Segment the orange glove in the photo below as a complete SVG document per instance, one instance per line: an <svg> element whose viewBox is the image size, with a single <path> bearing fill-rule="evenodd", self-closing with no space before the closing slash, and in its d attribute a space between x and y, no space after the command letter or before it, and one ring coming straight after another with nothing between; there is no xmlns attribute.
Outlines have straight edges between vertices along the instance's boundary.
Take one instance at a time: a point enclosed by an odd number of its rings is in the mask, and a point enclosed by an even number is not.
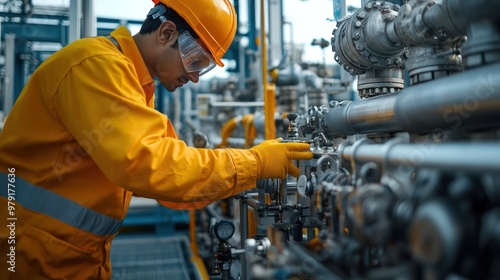
<svg viewBox="0 0 500 280"><path fill-rule="evenodd" d="M295 177L299 177L299 169L289 161L302 159L303 160L312 159L313 155L310 151L310 145L306 143L281 143L281 138L272 140L267 140L258 145L251 148L250 150L256 158L258 163L258 178L279 178L284 179L288 173L289 174Z"/></svg>

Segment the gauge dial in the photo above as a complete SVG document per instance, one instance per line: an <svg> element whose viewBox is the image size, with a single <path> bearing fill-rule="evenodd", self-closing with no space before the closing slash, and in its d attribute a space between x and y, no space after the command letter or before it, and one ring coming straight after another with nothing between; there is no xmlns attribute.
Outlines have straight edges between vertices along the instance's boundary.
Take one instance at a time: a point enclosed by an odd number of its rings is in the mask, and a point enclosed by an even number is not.
<svg viewBox="0 0 500 280"><path fill-rule="evenodd" d="M208 146L208 137L204 134L200 132L196 132L193 137L193 145L197 148L207 148Z"/></svg>
<svg viewBox="0 0 500 280"><path fill-rule="evenodd" d="M221 220L214 225L214 233L216 237L217 238L222 241L226 241L230 239L233 235L235 231L235 227L233 223L227 220Z"/></svg>

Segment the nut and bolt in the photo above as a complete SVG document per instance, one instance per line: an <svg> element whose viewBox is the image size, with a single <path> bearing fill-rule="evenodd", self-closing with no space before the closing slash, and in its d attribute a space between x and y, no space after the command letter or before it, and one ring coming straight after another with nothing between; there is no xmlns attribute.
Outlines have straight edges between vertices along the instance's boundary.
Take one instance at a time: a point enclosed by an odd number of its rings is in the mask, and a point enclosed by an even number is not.
<svg viewBox="0 0 500 280"><path fill-rule="evenodd" d="M360 33L356 31L353 35L353 40L359 40L360 38Z"/></svg>
<svg viewBox="0 0 500 280"><path fill-rule="evenodd" d="M372 2L368 2L365 6L365 11L370 12L372 10L373 6L372 7Z"/></svg>
<svg viewBox="0 0 500 280"><path fill-rule="evenodd" d="M360 20L362 20L366 18L366 13L364 11L360 11L357 15L357 18Z"/></svg>

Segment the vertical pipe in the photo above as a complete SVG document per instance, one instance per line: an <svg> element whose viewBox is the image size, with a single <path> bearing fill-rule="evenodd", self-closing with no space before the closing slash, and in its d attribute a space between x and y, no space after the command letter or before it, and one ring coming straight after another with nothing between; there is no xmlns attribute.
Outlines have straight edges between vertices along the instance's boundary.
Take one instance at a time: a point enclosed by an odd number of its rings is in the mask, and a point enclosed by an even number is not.
<svg viewBox="0 0 500 280"><path fill-rule="evenodd" d="M207 270L203 261L200 257L199 255L199 251L196 238L196 210L190 210L189 213L189 228L190 248L192 253L191 260L194 265L199 268L198 270L200 278L203 280L205 280L209 279L209 276Z"/></svg>
<svg viewBox="0 0 500 280"><path fill-rule="evenodd" d="M286 205L287 203L287 181L288 180L284 179L280 181L282 182L281 183L279 189L280 195L281 205Z"/></svg>
<svg viewBox="0 0 500 280"><path fill-rule="evenodd" d="M242 40L240 39L238 43L239 43L239 49L238 47L239 52L238 55L239 65L238 69L239 73L238 84L238 88L242 93L245 89L246 68L246 60L245 56L247 48L248 47L244 46Z"/></svg>
<svg viewBox="0 0 500 280"><path fill-rule="evenodd" d="M31 60L32 55L30 54L32 49L32 42L26 42L23 46L19 48L17 52L19 55L20 59L20 63L21 69L18 69L20 70L16 72L17 79L15 79L21 81L17 83L18 87L14 89L15 95L14 100L18 97L24 86L28 81L29 77L31 73L30 69L31 63L30 58Z"/></svg>
<svg viewBox="0 0 500 280"><path fill-rule="evenodd" d="M248 47L250 50L257 51L258 47L257 40L256 41L257 36L256 32L257 28L256 23L257 23L256 12L256 0L247 0L248 22L249 27L248 31L249 45Z"/></svg>
<svg viewBox="0 0 500 280"><path fill-rule="evenodd" d="M190 242L190 246L192 253L197 255L200 253L199 252L196 239L196 211L194 210L190 210L189 213L189 224Z"/></svg>
<svg viewBox="0 0 500 280"><path fill-rule="evenodd" d="M83 3L83 37L92 37L97 35L96 18L95 7L94 0L84 0Z"/></svg>
<svg viewBox="0 0 500 280"><path fill-rule="evenodd" d="M334 20L338 21L346 15L347 9L346 0L333 0L333 12Z"/></svg>
<svg viewBox="0 0 500 280"><path fill-rule="evenodd" d="M69 26L68 43L70 43L76 40L81 38L81 20L82 8L82 4L81 0L70 0L69 20L70 22Z"/></svg>
<svg viewBox="0 0 500 280"><path fill-rule="evenodd" d="M267 73L267 51L266 40L265 17L265 0L260 0L260 10L261 16L260 20L261 36L261 46L262 68L262 78L264 97L265 128L265 139L274 139L276 134L275 129L274 113L275 107L275 87L268 84Z"/></svg>
<svg viewBox="0 0 500 280"><path fill-rule="evenodd" d="M241 194L240 195L240 247L245 250L245 243L248 238L248 207L247 198L245 193ZM250 280L250 273L248 263L246 259L246 254L241 254L241 280Z"/></svg>
<svg viewBox="0 0 500 280"><path fill-rule="evenodd" d="M178 109L182 107L181 93L181 89L177 88L172 94L174 95L174 106L175 110L173 114L173 122L172 122L175 128L180 128L182 124L182 120L181 119L182 115L181 113L182 109Z"/></svg>
<svg viewBox="0 0 500 280"><path fill-rule="evenodd" d="M269 3L268 11L269 33L269 56L268 60L271 65L276 65L282 60L283 48L283 43L282 36L283 30L282 17L283 19L282 13L281 0L270 0Z"/></svg>
<svg viewBox="0 0 500 280"><path fill-rule="evenodd" d="M274 117L276 105L276 100L275 96L276 88L274 84L264 83L265 87L265 97L264 101L265 117L266 126L265 127L265 135L266 139L274 139L276 136L275 120Z"/></svg>
<svg viewBox="0 0 500 280"><path fill-rule="evenodd" d="M4 116L7 116L10 112L14 103L14 89L15 83L14 85L15 78L14 80L15 74L15 44L16 34L4 34L5 42L5 70L6 68L4 82L5 87L4 104L3 108Z"/></svg>
<svg viewBox="0 0 500 280"><path fill-rule="evenodd" d="M183 116L181 116L181 122L185 124L190 122L192 119L193 114L192 109L193 108L192 101L192 94L191 87L187 86L180 89L183 91L182 97L184 98L184 105Z"/></svg>

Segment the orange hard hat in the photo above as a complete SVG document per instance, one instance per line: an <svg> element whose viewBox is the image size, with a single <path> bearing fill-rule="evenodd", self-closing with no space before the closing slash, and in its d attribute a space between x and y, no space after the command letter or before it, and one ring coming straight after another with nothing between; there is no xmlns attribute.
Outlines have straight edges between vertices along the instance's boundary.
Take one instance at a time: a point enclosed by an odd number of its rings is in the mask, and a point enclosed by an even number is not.
<svg viewBox="0 0 500 280"><path fill-rule="evenodd" d="M230 0L152 0L155 4L162 3L174 10L189 24L208 48L214 59L219 66L224 66L221 59L228 49L234 38L236 30L236 13Z"/></svg>

